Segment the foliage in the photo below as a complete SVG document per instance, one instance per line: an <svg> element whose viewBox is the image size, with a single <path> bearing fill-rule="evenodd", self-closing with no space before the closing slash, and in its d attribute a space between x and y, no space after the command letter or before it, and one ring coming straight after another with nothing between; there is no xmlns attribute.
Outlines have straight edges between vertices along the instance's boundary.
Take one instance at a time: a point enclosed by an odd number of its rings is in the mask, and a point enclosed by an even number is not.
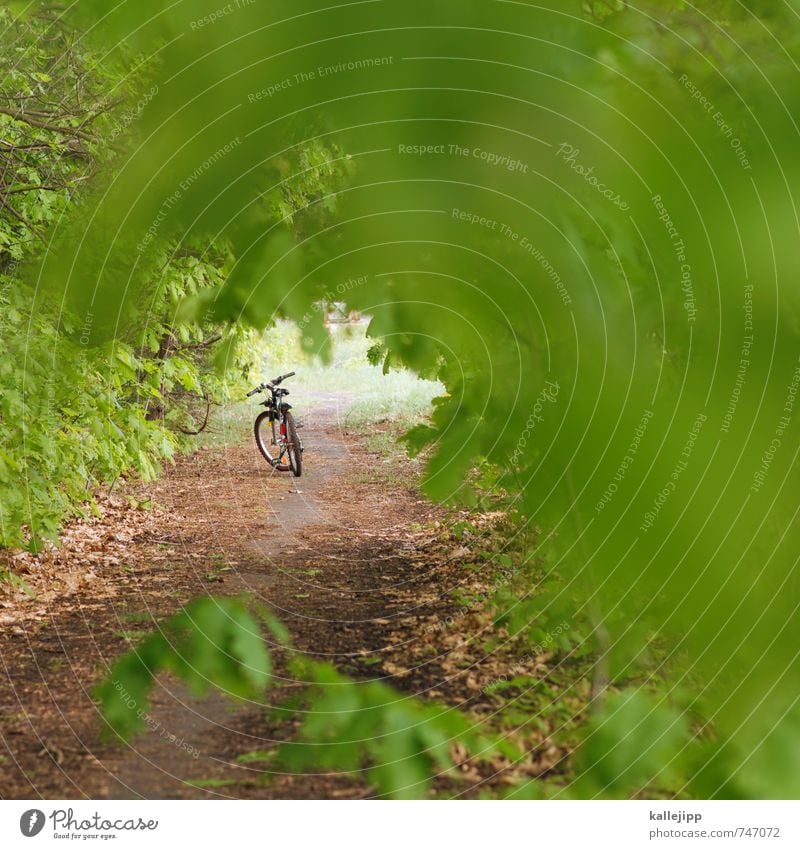
<svg viewBox="0 0 800 849"><path fill-rule="evenodd" d="M156 473L155 459L172 457L176 444L172 436L146 420L143 409L122 404L118 400L139 389L135 352L130 346L120 342L91 350L64 338L57 329L58 319L49 313L31 314L29 294L7 276L0 279L0 332L5 343L5 354L0 369L0 412L0 480L3 492L0 502L0 544L7 546L29 543L35 550L44 539L56 539L62 516L74 506L90 500L93 483L112 482L122 473L131 470L148 479Z"/></svg>
<svg viewBox="0 0 800 849"><path fill-rule="evenodd" d="M671 790L676 775L680 775L680 760L690 739L687 719L676 709L650 698L642 690L627 690L609 697L587 727L585 740L576 758L576 770L578 777L570 791L578 798L591 798L597 796L624 798L643 788L653 789L656 784Z"/></svg>
<svg viewBox="0 0 800 849"><path fill-rule="evenodd" d="M297 739L282 745L275 763L292 771L315 769L340 770L355 773L366 770L366 776L379 795L397 799L425 798L434 775L457 777L452 750L456 744L464 745L477 760L488 759L501 753L511 757L519 757L519 753L511 744L487 739L475 730L475 725L456 709L429 703L404 695L379 681L357 682L340 674L328 664L311 663L305 671L311 683L308 694L313 710L306 714Z"/></svg>
<svg viewBox="0 0 800 849"><path fill-rule="evenodd" d="M257 622L237 600L207 597L196 600L166 622L143 642L117 660L96 692L110 730L123 739L128 739L145 726L148 707L148 697L156 675L162 671L172 672L184 681L196 695L202 695L213 686L230 695L243 698L256 695L264 690L271 678L271 663Z"/></svg>
<svg viewBox="0 0 800 849"><path fill-rule="evenodd" d="M368 778L381 795L397 798L422 798L429 788L432 773L450 774L454 769L453 749L456 744L470 748L473 757L487 759L501 754L516 758L520 754L509 742L485 739L459 711L407 697L381 682L357 682L336 672L330 665L302 658L292 663L292 671L306 686L304 697L313 704L313 711L307 712L297 740L283 745L277 752L254 753L244 760L256 761L276 756L274 763L290 770L325 769L355 772L368 766ZM162 625L158 631L117 660L96 694L110 729L126 741L144 727L150 690L159 671L172 672L202 696L212 685L227 694L240 697L257 697L271 681L271 661L257 622L239 600L209 597L196 600ZM267 625L280 643L286 644L289 635L278 621L266 613Z"/></svg>
<svg viewBox="0 0 800 849"><path fill-rule="evenodd" d="M386 354L386 350L381 342L376 342L367 349L367 359L370 365L375 366L379 365L384 361Z"/></svg>
<svg viewBox="0 0 800 849"><path fill-rule="evenodd" d="M146 273L125 311L109 316L103 309L104 281L115 273L126 273L140 264L135 254L107 261L97 286L81 281L84 301L67 303L29 271L44 256L54 256L46 228L66 225L112 179L132 141L140 116L159 91L153 62L122 50L118 65L103 62L53 8L42 5L15 17L9 9L0 10L4 42L15 47L0 58L0 334L6 350L0 370L0 548L27 545L37 551L45 540L56 541L63 517L82 510L99 484L113 484L121 476L134 473L147 480L186 443L185 435L203 429L213 407L245 392L261 363L260 331L212 317L213 293L227 280L235 261L229 239L153 240ZM326 148L319 143L283 160L280 168L306 168L306 176L268 198L262 213L291 218L309 199L322 175L326 179L335 171ZM108 229L93 247L102 250Z"/></svg>
<svg viewBox="0 0 800 849"><path fill-rule="evenodd" d="M72 11L111 46L113 59L157 51L156 93L141 111L127 148L114 161L114 178L48 231L49 245L23 271L41 298L83 317L93 304L92 344L107 343L156 292L161 251L209 242L229 256L222 277L186 305L212 320L263 328L279 316L298 321L307 351L322 343L321 317L312 307L330 291L372 318L370 333L385 343L390 359L446 386L429 423L412 434L413 445L435 444L425 488L437 500L473 499L470 475L477 462L501 469L517 510L543 530L533 554L545 557L579 607L590 611L599 659L618 679L642 674L643 645L656 634L665 641L679 678L704 682L685 709L712 719L720 751L710 772L719 793L765 794L772 785L746 766L775 728L793 729L798 717L800 614L793 600L797 559L790 543L800 492L797 463L798 319L797 260L798 112L796 4L716 0L701 8L680 2L580 3L570 12L557 2L486 3L309 4L299 19L291 2L245 5L208 26L191 25L217 9L213 0L164 7L153 0L108 4L87 0ZM630 771L590 748L600 771L595 787L627 792L653 775L632 761ZM654 740L674 725L639 697L611 707L654 719L638 723ZM604 751L633 755L610 716L600 740ZM528 617L548 617L547 597Z"/></svg>
<svg viewBox="0 0 800 849"><path fill-rule="evenodd" d="M121 79L105 71L71 30L58 25L56 11L44 9L37 14L16 18L7 7L0 10L0 27L8 48L0 59L0 210L0 271L7 271L24 258L33 241L43 238L44 231L64 214L81 186L102 166L105 143L113 128L110 96L116 88L119 97L125 92Z"/></svg>

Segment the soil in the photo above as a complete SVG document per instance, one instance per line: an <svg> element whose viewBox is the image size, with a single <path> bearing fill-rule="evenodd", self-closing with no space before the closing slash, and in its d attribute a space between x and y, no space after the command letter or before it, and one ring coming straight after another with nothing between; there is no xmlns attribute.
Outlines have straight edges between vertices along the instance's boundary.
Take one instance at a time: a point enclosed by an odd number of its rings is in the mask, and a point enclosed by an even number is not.
<svg viewBox="0 0 800 849"><path fill-rule="evenodd" d="M303 416L304 470L300 479L270 470L250 440L181 457L160 480L105 497L103 514L71 525L60 548L46 556L18 556L17 569L32 595L17 590L2 602L0 646L0 757L2 798L366 798L376 793L362 774L274 774L240 756L273 749L297 731L293 721L271 712L297 685L281 675L285 667L278 651L278 681L261 702L234 701L216 692L199 699L171 676L159 676L147 716L147 729L126 745L103 739L103 721L91 692L117 657L157 623L199 595L245 595L268 606L290 630L293 650L331 661L340 671L362 679L380 678L408 693L442 700L489 718L496 709L483 687L497 672L497 658L484 658L480 632L486 621L457 605L450 591L458 587L481 588L477 573L463 568L473 553L453 540L449 528L453 516L424 499L417 490L418 466L402 455L375 448L375 438L347 431L339 419L344 399L331 397ZM527 738L531 752L516 774L535 775L558 769L564 754L543 734ZM457 792L474 794L485 784L507 781L505 764L479 769L465 761ZM538 659L544 675L546 656Z"/></svg>

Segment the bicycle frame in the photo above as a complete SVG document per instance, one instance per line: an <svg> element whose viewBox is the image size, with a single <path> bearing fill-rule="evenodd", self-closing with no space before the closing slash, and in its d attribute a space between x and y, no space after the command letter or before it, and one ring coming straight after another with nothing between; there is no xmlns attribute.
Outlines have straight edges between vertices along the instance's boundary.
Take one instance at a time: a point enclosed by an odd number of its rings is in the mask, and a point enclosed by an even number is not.
<svg viewBox="0 0 800 849"><path fill-rule="evenodd" d="M271 396L259 405L270 411L271 439L271 444L278 448L278 456L272 462L274 466L282 465L284 457L288 449L287 431L285 414L292 406L281 400L288 391L272 387Z"/></svg>

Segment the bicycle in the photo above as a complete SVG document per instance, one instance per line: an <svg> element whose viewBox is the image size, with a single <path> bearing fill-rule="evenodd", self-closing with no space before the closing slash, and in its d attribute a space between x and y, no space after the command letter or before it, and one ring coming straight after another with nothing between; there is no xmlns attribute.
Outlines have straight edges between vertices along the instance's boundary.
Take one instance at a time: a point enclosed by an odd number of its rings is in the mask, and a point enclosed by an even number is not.
<svg viewBox="0 0 800 849"><path fill-rule="evenodd" d="M248 398L268 389L271 395L260 404L267 409L257 416L254 425L254 432L256 443L262 455L276 471L291 471L295 477L300 477L302 472L303 445L297 433L298 427L291 412L292 406L283 400L290 390L279 387L282 382L297 373L290 372L258 386L247 394ZM269 446L274 446L272 453Z"/></svg>

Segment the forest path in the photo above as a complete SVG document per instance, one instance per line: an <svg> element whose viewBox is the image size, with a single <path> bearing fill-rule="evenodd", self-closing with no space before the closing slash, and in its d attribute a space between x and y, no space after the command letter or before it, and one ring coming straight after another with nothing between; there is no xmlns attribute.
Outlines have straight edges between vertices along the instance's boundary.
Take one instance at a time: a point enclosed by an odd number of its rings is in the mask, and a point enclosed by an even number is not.
<svg viewBox="0 0 800 849"><path fill-rule="evenodd" d="M95 568L94 583L69 597L51 599L45 611L4 632L0 640L3 673L0 708L4 797L82 798L205 798L209 797L318 798L362 797L371 793L366 782L347 776L274 775L265 780L264 765L240 760L247 753L272 750L295 729L289 721L272 719L269 710L292 690L292 681L280 682L268 692L264 704L235 702L218 693L195 699L171 676L159 676L146 717L147 729L126 746L100 742L101 721L90 691L127 645L132 631L147 633L153 625L198 595L248 595L269 606L290 631L294 649L332 662L340 671L362 678L391 678L407 692L422 693L441 685L451 671L441 655L418 663L412 659L424 624L441 621L453 607L436 575L435 535L428 531L443 514L416 492L414 465L369 448L367 440L346 430L341 417L349 399L332 394L303 409L304 473L299 479L269 470L250 439L233 447L209 448L181 458L157 483L137 488L137 496L156 505L124 547L124 562Z"/></svg>

